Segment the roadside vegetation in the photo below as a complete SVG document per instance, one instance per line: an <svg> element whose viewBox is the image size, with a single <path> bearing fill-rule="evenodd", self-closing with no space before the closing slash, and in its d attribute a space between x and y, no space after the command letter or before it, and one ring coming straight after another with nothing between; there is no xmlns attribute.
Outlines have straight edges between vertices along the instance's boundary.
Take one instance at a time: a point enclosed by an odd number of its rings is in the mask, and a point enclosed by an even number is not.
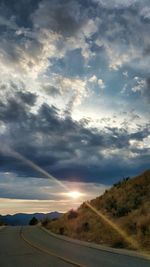
<svg viewBox="0 0 150 267"><path fill-rule="evenodd" d="M34 225L37 225L39 221L38 220L36 217L33 217L29 222L30 227L31 226Z"/></svg>
<svg viewBox="0 0 150 267"><path fill-rule="evenodd" d="M99 210L117 225L126 231L126 233L140 245L141 249L145 250L150 251L150 169L142 174L132 179L128 177L117 183L113 185L110 190L106 190L104 194L90 201L90 204ZM60 219L56 220L47 221L43 222L43 226L55 233L86 241L93 242L119 248L131 248L131 246L114 230L107 224L90 210L84 202L77 210L71 210L62 216Z"/></svg>

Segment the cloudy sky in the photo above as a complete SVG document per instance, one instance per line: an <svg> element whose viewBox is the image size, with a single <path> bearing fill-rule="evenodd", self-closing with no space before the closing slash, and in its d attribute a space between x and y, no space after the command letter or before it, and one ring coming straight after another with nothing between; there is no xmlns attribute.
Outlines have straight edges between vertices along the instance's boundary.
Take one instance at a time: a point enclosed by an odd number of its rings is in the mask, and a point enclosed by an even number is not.
<svg viewBox="0 0 150 267"><path fill-rule="evenodd" d="M46 212L54 210L65 211L70 208L79 205L82 201L99 195L110 185L124 177L133 176L149 168L150 164L150 73L149 69L150 61L150 40L149 36L150 22L150 0L21 0L0 0L0 214L39 211ZM65 192L65 188L70 191L76 190L82 192L79 200L70 200ZM60 183L53 179L48 179L44 171L56 177ZM43 173L32 166L31 161L44 170Z"/></svg>

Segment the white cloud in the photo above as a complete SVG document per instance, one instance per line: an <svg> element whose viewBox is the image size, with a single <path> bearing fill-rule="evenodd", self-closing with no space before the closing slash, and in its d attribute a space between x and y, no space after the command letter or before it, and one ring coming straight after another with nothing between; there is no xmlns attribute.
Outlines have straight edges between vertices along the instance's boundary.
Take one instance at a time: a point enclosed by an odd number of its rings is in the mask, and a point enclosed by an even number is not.
<svg viewBox="0 0 150 267"><path fill-rule="evenodd" d="M103 80L102 79L98 79L96 75L91 76L88 80L88 82L94 85L97 85L100 89L104 89L105 88L105 84Z"/></svg>
<svg viewBox="0 0 150 267"><path fill-rule="evenodd" d="M86 81L83 80L79 78L71 78L60 76L56 76L55 83L55 85L58 89L59 87L60 92L63 97L68 97L68 101L67 108L69 108L70 112L76 106L80 105L83 99L88 96L88 92L87 88Z"/></svg>
<svg viewBox="0 0 150 267"><path fill-rule="evenodd" d="M145 7L141 9L140 13L141 17L143 17L145 19L150 19L150 7L146 7L145 5Z"/></svg>
<svg viewBox="0 0 150 267"><path fill-rule="evenodd" d="M95 53L91 52L89 44L86 42L85 37L82 32L77 36L68 38L65 40L64 41L64 47L65 51L69 51L77 49L81 49L81 53L85 61L85 62L89 62L88 61L94 54Z"/></svg>
<svg viewBox="0 0 150 267"><path fill-rule="evenodd" d="M121 74L123 74L123 76L128 77L128 71L125 71Z"/></svg>
<svg viewBox="0 0 150 267"><path fill-rule="evenodd" d="M143 92L141 91L145 88L146 84L146 81L142 79L141 79L138 77L133 78L136 80L136 85L133 86L131 90L135 93L138 92Z"/></svg>
<svg viewBox="0 0 150 267"><path fill-rule="evenodd" d="M98 79L98 84L101 89L104 89L105 87L104 81L102 79Z"/></svg>
<svg viewBox="0 0 150 267"><path fill-rule="evenodd" d="M43 92L44 101L47 102L54 104L63 110L64 110L68 111L71 115L71 112L81 104L84 99L88 97L90 93L88 87L87 81L86 79L82 79L78 77L66 77L62 75L52 73L47 76L43 77L41 81L40 82L41 90L41 95ZM44 91L42 91L43 87ZM56 93L57 95L54 94Z"/></svg>
<svg viewBox="0 0 150 267"><path fill-rule="evenodd" d="M104 149L101 151L100 152L104 157L104 158L108 159L112 159L115 155L117 161L117 158L119 161L120 157L120 153L122 155L123 159L124 162L129 163L131 159L133 159L139 156L139 154L135 151L129 150L128 148L124 148L125 147L121 148L108 148Z"/></svg>
<svg viewBox="0 0 150 267"><path fill-rule="evenodd" d="M95 20L91 19L87 20L87 22L82 26L81 30L86 37L88 38L92 36L93 34L97 32L98 28L97 23L98 25L99 20L97 17Z"/></svg>
<svg viewBox="0 0 150 267"><path fill-rule="evenodd" d="M7 40L2 40L0 48L0 53L1 63L5 66L7 66L7 72L9 71L13 74L18 75L31 77L34 79L43 73L44 73L50 64L49 58L56 57L62 57L61 51L58 52L57 43L61 37L57 34L45 30L40 31L32 33L32 39L24 38L22 42L18 43L13 41L9 44Z"/></svg>
<svg viewBox="0 0 150 267"><path fill-rule="evenodd" d="M146 148L144 149L149 149L150 147L150 135L148 136L142 140L138 140L134 139L129 140L129 145L130 143L131 148L136 148L137 150L137 148L142 150L142 149Z"/></svg>
<svg viewBox="0 0 150 267"><path fill-rule="evenodd" d="M91 76L88 80L88 82L98 85L101 89L104 89L105 88L105 84L103 80L100 78L98 79L96 75Z"/></svg>
<svg viewBox="0 0 150 267"><path fill-rule="evenodd" d="M88 81L92 83L96 83L97 81L98 80L96 75L94 75L90 77Z"/></svg>

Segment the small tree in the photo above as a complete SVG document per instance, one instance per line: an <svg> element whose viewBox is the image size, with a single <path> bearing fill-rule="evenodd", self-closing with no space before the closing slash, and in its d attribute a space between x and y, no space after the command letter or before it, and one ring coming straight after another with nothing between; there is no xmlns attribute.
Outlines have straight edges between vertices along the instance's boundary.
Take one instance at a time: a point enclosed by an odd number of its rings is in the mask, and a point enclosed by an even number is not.
<svg viewBox="0 0 150 267"><path fill-rule="evenodd" d="M29 225L34 225L38 224L38 219L35 217L34 217L29 221Z"/></svg>
<svg viewBox="0 0 150 267"><path fill-rule="evenodd" d="M72 210L69 211L68 216L69 221L70 219L74 219L78 217L78 212L72 209Z"/></svg>

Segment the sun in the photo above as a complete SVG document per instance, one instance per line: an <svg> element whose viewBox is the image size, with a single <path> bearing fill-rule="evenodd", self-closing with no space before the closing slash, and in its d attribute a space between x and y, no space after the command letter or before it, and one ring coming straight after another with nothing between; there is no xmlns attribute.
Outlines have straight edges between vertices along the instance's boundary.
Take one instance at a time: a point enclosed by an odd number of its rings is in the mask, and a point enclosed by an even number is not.
<svg viewBox="0 0 150 267"><path fill-rule="evenodd" d="M83 194L78 191L69 191L71 192L67 193L68 196L74 199L77 199L81 197L82 195Z"/></svg>

